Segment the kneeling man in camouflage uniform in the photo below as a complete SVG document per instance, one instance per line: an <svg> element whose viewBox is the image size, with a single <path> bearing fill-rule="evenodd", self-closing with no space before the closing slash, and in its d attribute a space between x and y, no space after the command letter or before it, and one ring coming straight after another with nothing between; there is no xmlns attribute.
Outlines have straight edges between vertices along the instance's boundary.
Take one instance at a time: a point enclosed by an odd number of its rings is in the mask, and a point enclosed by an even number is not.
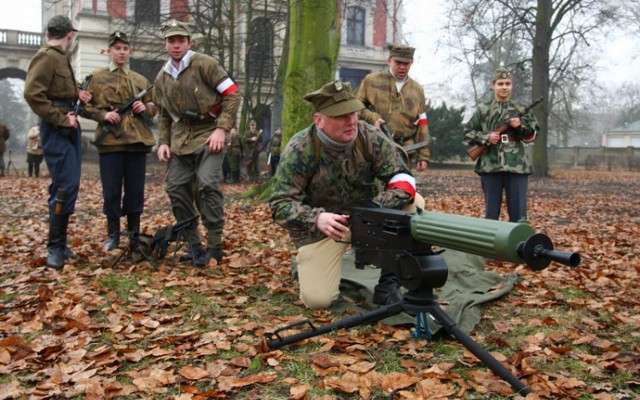
<svg viewBox="0 0 640 400"><path fill-rule="evenodd" d="M356 99L348 83L336 81L327 84L318 90L305 95L305 99L313 104L315 111L313 124L292 137L284 151L274 178L273 191L269 203L274 221L287 229L298 250L297 260L301 300L311 309L328 308L339 296L342 257L349 246L349 216L351 208L372 200L386 207L399 208L412 205L416 196L415 180L394 144L373 126L358 120L358 112L364 108L363 103ZM383 272L375 289L373 302L377 304L389 304L401 301L398 283L393 273ZM384 191L377 193L375 178L384 184ZM422 205L424 200L418 195Z"/></svg>

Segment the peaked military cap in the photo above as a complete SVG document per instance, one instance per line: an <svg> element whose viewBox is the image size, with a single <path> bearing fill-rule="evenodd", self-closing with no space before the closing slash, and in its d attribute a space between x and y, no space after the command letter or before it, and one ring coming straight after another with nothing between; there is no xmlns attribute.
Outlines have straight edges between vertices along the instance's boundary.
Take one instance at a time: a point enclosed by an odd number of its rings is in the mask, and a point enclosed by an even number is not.
<svg viewBox="0 0 640 400"><path fill-rule="evenodd" d="M162 29L163 37L166 38L173 36L183 36L190 37L191 35L187 25L179 21L175 20L171 20L165 25L164 25Z"/></svg>
<svg viewBox="0 0 640 400"><path fill-rule="evenodd" d="M71 20L67 16L61 15L56 15L49 20L47 26L47 31L52 33L65 34L72 31L77 31L73 26Z"/></svg>
<svg viewBox="0 0 640 400"><path fill-rule="evenodd" d="M313 104L315 111L328 116L339 116L359 111L365 108L363 103L355 97L351 89L350 83L337 80L326 84L319 89L304 96L305 100Z"/></svg>
<svg viewBox="0 0 640 400"><path fill-rule="evenodd" d="M114 45L113 44L117 41L121 41L127 44L129 44L129 42L126 34L120 31L115 31L109 36L108 41L108 46Z"/></svg>
<svg viewBox="0 0 640 400"><path fill-rule="evenodd" d="M493 75L492 82L492 83L499 79L512 79L512 76L510 72L507 68L501 67L495 70Z"/></svg>
<svg viewBox="0 0 640 400"><path fill-rule="evenodd" d="M250 125L256 125L256 121L252 119L251 121L250 119Z"/></svg>
<svg viewBox="0 0 640 400"><path fill-rule="evenodd" d="M415 49L416 48L408 46L400 45L389 45L389 57L394 60L408 63L413 61Z"/></svg>

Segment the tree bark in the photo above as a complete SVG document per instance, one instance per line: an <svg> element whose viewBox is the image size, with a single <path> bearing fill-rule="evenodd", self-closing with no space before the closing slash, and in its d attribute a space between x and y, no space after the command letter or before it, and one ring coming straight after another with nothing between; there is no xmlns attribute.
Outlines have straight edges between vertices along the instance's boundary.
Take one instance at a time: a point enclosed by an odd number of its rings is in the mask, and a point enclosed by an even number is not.
<svg viewBox="0 0 640 400"><path fill-rule="evenodd" d="M550 66L549 53L552 33L551 24L551 20L553 12L552 4L552 0L538 0L533 51L532 66L532 99L543 97L543 104L533 109L540 126L540 131L535 143L533 164L535 169L534 176L539 177L548 177L549 173L547 157L548 129L548 122L550 109L549 98L549 64Z"/></svg>

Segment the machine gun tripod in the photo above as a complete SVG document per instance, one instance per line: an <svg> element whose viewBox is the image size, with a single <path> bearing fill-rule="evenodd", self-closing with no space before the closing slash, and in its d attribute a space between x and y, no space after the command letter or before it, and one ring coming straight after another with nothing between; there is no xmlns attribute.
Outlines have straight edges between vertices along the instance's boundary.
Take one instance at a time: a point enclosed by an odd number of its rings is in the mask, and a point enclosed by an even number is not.
<svg viewBox="0 0 640 400"><path fill-rule="evenodd" d="M300 321L274 331L267 340L267 346L273 350L312 337L338 330L376 322L404 311L417 317L416 330L417 334L423 329L428 331L427 314L443 327L448 334L457 340L498 376L511 385L516 392L522 395L528 394L532 391L507 368L457 326L455 322L438 304L432 289L445 285L449 271L443 257L432 251L432 244L485 256L517 263L525 263L535 270L545 269L552 260L575 268L580 262L580 255L576 253L555 251L551 240L545 235L533 232L532 228L525 223L510 223L437 213L423 212L416 214L381 208L355 208L352 214L352 245L356 250L356 267L363 268L365 264L373 264L393 272L402 286L408 289L401 302L381 307L369 312L353 315L329 324L317 327L308 320ZM282 332L307 325L308 330L285 337Z"/></svg>

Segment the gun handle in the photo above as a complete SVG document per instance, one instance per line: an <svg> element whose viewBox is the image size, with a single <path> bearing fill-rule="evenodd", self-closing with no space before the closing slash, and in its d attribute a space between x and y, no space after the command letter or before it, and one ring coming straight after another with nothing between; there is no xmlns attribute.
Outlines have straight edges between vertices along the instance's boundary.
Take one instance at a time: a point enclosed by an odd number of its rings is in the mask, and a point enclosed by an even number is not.
<svg viewBox="0 0 640 400"><path fill-rule="evenodd" d="M485 145L476 144L471 146L467 149L467 153L473 161L476 161L481 155L487 151L487 146Z"/></svg>

